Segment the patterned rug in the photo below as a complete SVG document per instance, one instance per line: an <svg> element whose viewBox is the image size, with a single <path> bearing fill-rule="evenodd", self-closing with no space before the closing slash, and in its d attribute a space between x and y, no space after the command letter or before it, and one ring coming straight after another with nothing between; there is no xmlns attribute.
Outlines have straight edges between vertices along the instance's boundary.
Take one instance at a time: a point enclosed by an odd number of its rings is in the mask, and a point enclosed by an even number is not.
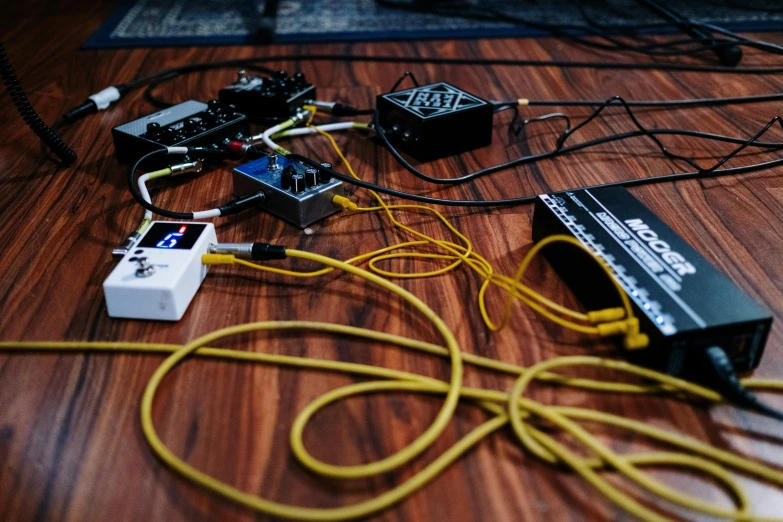
<svg viewBox="0 0 783 522"><path fill-rule="evenodd" d="M84 46L91 48L240 44L443 38L536 36L548 33L518 24L501 21L491 17L445 16L422 13L390 6L383 0L131 0L116 11ZM621 28L661 21L633 0L518 0L514 2L495 0L463 0L459 1L394 0L414 7L424 4L476 6L472 11L499 12L534 22L567 25L597 24ZM783 30L783 3L777 0L666 0L666 5L698 21L718 24L728 29L750 31ZM671 27L646 28L645 32L673 32Z"/></svg>

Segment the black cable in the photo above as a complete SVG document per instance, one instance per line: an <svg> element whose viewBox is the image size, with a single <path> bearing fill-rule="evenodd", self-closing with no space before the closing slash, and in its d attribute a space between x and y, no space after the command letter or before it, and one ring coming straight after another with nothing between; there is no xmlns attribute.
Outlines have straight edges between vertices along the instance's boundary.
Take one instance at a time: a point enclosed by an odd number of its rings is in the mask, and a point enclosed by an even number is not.
<svg viewBox="0 0 783 522"><path fill-rule="evenodd" d="M705 107L746 104L779 101L783 100L783 93L756 95L735 97L668 100L627 100L626 104L633 107L669 107L682 108ZM597 106L603 104L606 100L526 100L527 102L519 107L530 106ZM518 100L505 100L492 102L496 107L496 112L507 109L511 105L518 106ZM498 106L503 108L498 110Z"/></svg>
<svg viewBox="0 0 783 522"><path fill-rule="evenodd" d="M144 161L156 155L168 153L167 148L154 150L140 157L132 166L128 174L128 186L132 196L143 208L157 214L174 219L189 220L194 219L194 212L176 212L164 209L144 200L136 185L136 172ZM220 216L224 216L237 213L250 208L257 206L265 201L265 195L262 191L237 198L219 207ZM206 149L199 147L189 147L188 153L191 154L204 156L214 159L227 156L227 152L214 149Z"/></svg>
<svg viewBox="0 0 783 522"><path fill-rule="evenodd" d="M632 70L645 70L716 73L747 75L776 74L783 73L783 67L750 67L738 68L671 63L631 63L551 60L535 60L471 58L438 58L383 56L367 56L347 54L296 54L258 57L201 63L171 68L137 78L129 82L113 86L121 95L151 84L159 85L180 75L227 67L250 67L260 63L286 61L330 61L413 64L469 66L545 67ZM89 99L63 114L64 121L73 122L97 111L97 105ZM155 103L166 103L150 93L150 99ZM756 101L749 97L748 102L735 101L723 103L750 103ZM738 101L744 97L733 98Z"/></svg>
<svg viewBox="0 0 783 522"><path fill-rule="evenodd" d="M693 64L669 63L633 63L555 60L533 60L498 58L459 58L423 57L377 56L346 54L290 54L268 56L221 62L221 67L234 66L251 63L260 63L280 61L336 61L441 65L508 66L533 67L587 68L594 69L647 70L690 72L702 72L736 74L783 74L783 67L750 67L738 68L719 66L709 66ZM135 83L139 80L135 80L127 85L135 88ZM176 72L180 67L167 70ZM203 67L209 63L196 64Z"/></svg>
<svg viewBox="0 0 783 522"><path fill-rule="evenodd" d="M707 384L715 389L729 402L752 411L783 421L783 412L773 408L760 401L756 396L742 385L730 360L722 347L712 346L705 349L704 354L707 367L713 372Z"/></svg>
<svg viewBox="0 0 783 522"><path fill-rule="evenodd" d="M300 162L313 168L324 170L333 177L350 184L403 199L443 206L474 207L484 208L489 207L514 206L532 203L536 200L538 196L527 196L496 200L455 200L438 198L409 193L368 182L360 180L325 167L321 164L298 154L291 154L287 158ZM677 173L605 183L589 186L564 189L568 191L586 189L590 190L616 186L629 187L699 178L712 178L727 175L738 175L783 166L783 158L745 166L716 170L706 175L696 171L681 173Z"/></svg>
<svg viewBox="0 0 783 522"><path fill-rule="evenodd" d="M170 211L156 206L144 200L136 185L136 171L144 161L154 156L162 154L167 154L167 148L154 150L140 157L132 166L128 173L128 186L132 196L141 206L150 211L157 214L174 219L189 220L194 219L192 212L183 213Z"/></svg>
<svg viewBox="0 0 783 522"><path fill-rule="evenodd" d="M746 147L755 146L777 150L783 147L783 143L758 143L757 138L764 134L776 121L780 121L778 117L769 122L765 128L752 138L742 139L683 129L646 129L638 121L621 97L612 97L606 101L589 117L573 129L567 128L558 139L555 149L547 152L522 157L497 165L452 178L438 178L423 173L407 161L390 141L386 132L380 124L378 112L374 115L373 123L377 134L384 145L398 163L415 176L425 181L436 184L460 184L490 174L516 166L553 158L578 150L614 141L640 136L646 136L655 142L664 154L672 159L685 161L699 172L704 172L716 169ZM656 136L665 134L680 135L734 143L740 145L732 153L710 169L703 169L688 158L669 152ZM623 103L628 114L638 131L605 137L566 147L564 145L567 139L575 132L594 119L609 105L616 101Z"/></svg>
<svg viewBox="0 0 783 522"><path fill-rule="evenodd" d="M601 114L604 109L616 101L622 104L627 114L637 129L654 142L665 156L671 159L676 160L683 161L702 174L706 174L716 170L747 147L752 145L776 123L780 123L783 129L783 124L780 117L776 116L769 121L764 128L760 130L757 134L743 143L708 169L701 168L696 162L689 158L669 151L657 137L655 133L649 132L638 120L631 109L622 97L617 96L613 96L597 109L595 110L593 114L572 129L566 129L557 140L556 149L561 150L567 139L581 128L587 125Z"/></svg>
<svg viewBox="0 0 783 522"><path fill-rule="evenodd" d="M12 67L4 45L0 41L0 75L7 91L18 112L24 121L46 146L60 158L64 165L71 165L77 158L76 153L50 128L43 122L33 107L26 95Z"/></svg>
<svg viewBox="0 0 783 522"><path fill-rule="evenodd" d="M692 36L695 39L706 39L709 41L719 42L718 38L711 40L710 34L704 31L702 27L698 26L688 19L684 17L670 8L661 4L656 0L636 0L640 3L659 16L671 22L681 31ZM711 49L715 54L722 65L729 66L734 66L738 65L742 58L743 54L741 49L735 44L728 43L729 45L719 47L715 46Z"/></svg>
<svg viewBox="0 0 783 522"><path fill-rule="evenodd" d="M619 40L605 30L607 26L596 24L554 24L529 19L490 8L485 5L478 7L456 3L434 5L430 3L424 4L385 0L378 0L381 4L399 9L429 14L437 14L443 16L456 16L473 20L495 22L501 22L522 25L546 32L553 36L571 40L578 44L589 47L612 51L627 51L654 57L663 56L681 56L713 51L725 66L736 66L742 54L735 39L714 38L703 24L695 23L664 8L654 11L670 22L662 24L626 25L620 36L630 37L629 32L653 27L660 28L673 25L692 37L687 39L660 43L647 43L643 45L632 45ZM696 46L686 49L677 49L670 51L660 51L655 49L681 46L683 45ZM608 43L603 43L586 39L578 35L585 35L598 38ZM633 34L634 39L641 40L639 34ZM647 8L655 8L647 4Z"/></svg>

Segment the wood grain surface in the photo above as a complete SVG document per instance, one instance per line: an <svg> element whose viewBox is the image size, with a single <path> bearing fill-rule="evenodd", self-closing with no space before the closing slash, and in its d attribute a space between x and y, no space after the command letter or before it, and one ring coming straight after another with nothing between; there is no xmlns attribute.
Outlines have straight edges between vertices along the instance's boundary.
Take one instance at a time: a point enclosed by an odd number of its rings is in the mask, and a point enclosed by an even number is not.
<svg viewBox="0 0 783 522"><path fill-rule="evenodd" d="M19 119L5 92L0 102L0 340L116 340L182 343L220 327L267 319L307 319L357 325L436 342L432 328L394 298L351 277L334 275L303 283L222 266L210 273L183 319L175 323L116 320L107 316L101 284L115 264L109 253L138 222L141 212L126 190L126 168L114 159L110 128L153 111L137 91L109 109L62 130L63 137L80 154L76 166L61 168ZM141 433L138 410L142 389L162 358L136 355L0 354L0 520L249 520L266 518L190 486L154 458ZM373 480L329 481L306 473L289 454L288 435L293 416L316 397L351 380L313 372L201 360L184 363L163 383L153 413L162 439L189 463L241 489L276 501L317 507L346 505L379 494L421 469L485 417L464 405L437 443L410 466ZM257 55L309 52L413 56L619 59L553 39L399 42L275 46L82 51L77 49L112 10L112 5L73 0L55 6L38 0L0 5L0 35L33 104L47 123L101 88L173 65ZM746 175L644 186L631 191L703 254L776 316L766 353L757 375L783 378L783 180L778 169ZM285 62L275 66L305 73L318 86L319 96L367 107L408 68L423 82L445 80L486 98L604 98L616 94L635 99L726 96L781 92L782 77L542 68ZM380 520L630 520L583 481L525 455L506 430L492 436L422 490L376 518ZM555 160L503 172L460 187L432 189L405 172L377 144L356 134L337 137L362 178L405 190L457 198L493 198L519 196L687 169L666 159L644 138L615 143ZM464 350L526 365L558 355L612 353L614 347L562 332L517 306L511 326L497 335L484 328L475 305L480 280L462 269L448 276L399 283L428 302L453 330ZM532 393L542 402L589 406L671 428L746 456L783 467L783 440L779 423L727 407L706 409L659 397L622 398L542 387ZM441 406L438 399L398 394L359 398L335 405L313 419L304 439L314 456L331 463L356 464L391 454L424 430ZM223 241L266 240L344 259L404 238L385 227L378 215L337 215L314 225L310 235L258 211L214 221ZM377 345L335 338L258 335L237 344L248 349L376 364L442 377L448 375L447 363ZM531 206L488 210L448 208L444 212L475 241L476 248L502 272L510 273L531 245ZM760 105L674 111L641 111L639 117L647 126L688 128L740 136L751 135L782 110L779 102ZM508 134L509 112L497 116L492 146L421 167L434 175L449 176L552 147L558 121L531 126L525 137ZM231 196L230 168L221 166L191 181L168 184L153 193L157 203L173 209L209 208ZM224 70L180 78L157 91L170 100L210 99L236 72ZM697 157L707 166L732 146L667 137L672 150ZM725 497L719 489L694 475L661 471L654 474L678 488L712 499ZM783 513L783 492L744 481L760 515ZM621 110L614 110L583 131L583 140L633 128ZM537 263L531 280L553 298L574 304L567 290L543 263ZM298 152L338 164L325 139L317 137L289 142ZM606 430L601 439L624 452L647 447L647 441ZM512 381L470 369L466 384L507 390ZM432 220L414 216L406 218L431 234L442 233ZM735 165L774 157L765 153L736 158ZM746 64L772 63L772 59L750 52ZM489 304L497 314L503 297L492 291ZM368 203L368 194L349 189L357 200ZM544 115L545 109L530 108L524 116ZM769 402L783 408L782 398L768 397ZM783 34L762 36L783 43ZM567 110L577 119L587 111Z"/></svg>

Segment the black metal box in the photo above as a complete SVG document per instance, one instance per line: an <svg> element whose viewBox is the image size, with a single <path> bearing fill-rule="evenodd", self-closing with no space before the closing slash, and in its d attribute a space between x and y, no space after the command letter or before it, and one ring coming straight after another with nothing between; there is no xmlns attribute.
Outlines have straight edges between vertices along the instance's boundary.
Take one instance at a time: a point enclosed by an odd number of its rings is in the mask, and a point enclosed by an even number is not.
<svg viewBox="0 0 783 522"><path fill-rule="evenodd" d="M440 82L405 90L379 95L376 102L379 113L379 122L395 147L420 161L427 161L457 154L489 145L492 139L493 106L488 102L472 94L466 92L446 82Z"/></svg>
<svg viewBox="0 0 783 522"><path fill-rule="evenodd" d="M643 332L649 335L651 342L648 348L627 352L632 361L676 375L690 375L699 371L701 359L694 358L692 349L720 345L730 357L737 371L751 370L759 364L772 322L771 315L690 246L652 212L622 187L594 188L539 196L534 212L533 237L537 241L553 234L566 234L575 238L594 254L602 258L632 302ZM619 300L616 291L593 261L572 246L554 243L541 252L583 303L590 310L618 306Z"/></svg>
<svg viewBox="0 0 783 522"><path fill-rule="evenodd" d="M314 86L307 81L303 73L297 73L290 77L284 71L280 71L274 75L267 77L248 76L241 74L236 82L223 88L218 92L221 103L234 105L252 121L257 122L269 123L284 120L292 116L309 100L316 98L316 91Z"/></svg>
<svg viewBox="0 0 783 522"><path fill-rule="evenodd" d="M206 103L190 100L113 128L112 133L116 156L121 163L133 164L145 154L157 149L176 146L222 146L226 140L242 139L247 129L246 117L230 106L222 105L215 100ZM182 157L160 155L156 162L154 157L146 167L165 165L167 161L180 161Z"/></svg>

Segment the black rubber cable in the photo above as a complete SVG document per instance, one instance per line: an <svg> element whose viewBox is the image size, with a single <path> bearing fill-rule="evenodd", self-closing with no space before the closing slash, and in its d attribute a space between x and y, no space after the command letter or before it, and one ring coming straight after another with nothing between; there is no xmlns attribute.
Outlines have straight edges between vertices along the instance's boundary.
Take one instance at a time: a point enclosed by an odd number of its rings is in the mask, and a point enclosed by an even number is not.
<svg viewBox="0 0 783 522"><path fill-rule="evenodd" d="M705 107L746 104L779 101L783 100L783 93L775 93L777 94L756 95L736 97L691 99L667 100L627 100L626 104L632 107L671 107L682 108ZM518 105L518 100L505 100L492 102L497 107L504 107L517 106L521 108L527 106L595 106L602 105L606 100L528 100L522 105Z"/></svg>
<svg viewBox="0 0 783 522"><path fill-rule="evenodd" d="M538 196L525 196L521 197L495 200L458 200L438 198L409 193L357 179L323 166L319 163L297 154L291 154L287 158L297 161L314 168L323 170L335 178L350 184L403 199L443 206L470 207L491 207L514 206L533 203ZM585 189L589 190L616 186L629 187L699 178L711 178L729 175L737 175L769 169L783 165L783 158L745 166L719 169L707 174L702 174L698 171L670 174L612 182L588 186L565 189L562 191L571 191Z"/></svg>
<svg viewBox="0 0 783 522"><path fill-rule="evenodd" d="M743 386L738 377L731 361L722 347L712 346L706 349L704 353L706 361L706 366L712 370L712 377L707 384L715 389L726 399L733 404L778 420L783 421L783 412L773 408L760 401L755 395Z"/></svg>
<svg viewBox="0 0 783 522"><path fill-rule="evenodd" d="M144 200L136 184L136 172L144 161L155 155L168 153L167 148L154 150L140 157L133 165L129 171L128 176L128 186L132 196L142 207L156 214L174 219L189 220L195 219L194 213L190 212L185 213L181 212L176 212L164 209ZM265 195L262 191L237 198L216 208L220 211L220 216L224 216L234 214L261 204L265 199ZM194 148L190 148L189 153L198 153L199 147Z"/></svg>
<svg viewBox="0 0 783 522"><path fill-rule="evenodd" d="M69 165L76 161L77 155L54 131L43 122L33 107L26 95L12 67L3 43L0 41L0 76L10 97L22 119L47 147L59 157L64 165Z"/></svg>
<svg viewBox="0 0 783 522"><path fill-rule="evenodd" d="M154 156L162 154L167 154L167 148L154 150L140 157L132 166L128 173L128 186L132 196L141 206L150 211L157 214L174 219L189 220L194 219L192 211L185 213L172 211L158 207L144 200L136 185L136 172L143 162Z"/></svg>
<svg viewBox="0 0 783 522"><path fill-rule="evenodd" d="M624 107L638 130L627 133L617 134L565 147L564 143L576 131L594 119L605 108L614 101L624 102L621 97L613 97L606 101L589 117L573 129L567 128L558 138L556 148L547 152L526 156L456 177L450 178L440 178L427 175L419 170L406 160L391 142L379 121L379 116L377 112L373 120L375 129L383 144L401 166L418 178L433 184L452 185L466 182L490 174L513 167L552 158L583 149L610 142L641 136L649 137L666 156L672 159L684 161L701 173L716 169L746 147L751 146L777 150L783 148L783 143L758 142L757 138L764 134L779 118L775 118L753 138L743 139L683 129L645 129L636 119L629 107ZM703 169L689 158L669 152L656 136L667 135L680 135L739 144L738 148L710 169Z"/></svg>
<svg viewBox="0 0 783 522"><path fill-rule="evenodd" d="M737 74L783 74L783 67L737 67L709 66L694 64L668 63L633 63L555 60L541 60L477 58L406 57L377 55L378 56L346 54L290 54L288 55L275 55L217 62L206 62L189 66L176 67L135 80L125 85L130 89L137 88L140 81L143 86L150 80L157 79L164 74L176 74L181 70L189 70L199 66L201 71L212 68L281 61L338 61L442 65L506 66L578 68L632 70L648 70Z"/></svg>
<svg viewBox="0 0 783 522"><path fill-rule="evenodd" d="M612 51L626 51L651 56L678 56L696 54L711 50L717 52L736 46L734 41L712 38L707 35L663 43L649 43L642 45L633 45L617 40L617 36L631 37L629 32L652 28L669 28L673 24L669 23L639 25L635 24L623 26L624 31L611 34L595 24L556 24L527 19L501 11L490 9L485 4L472 11L465 5L439 4L426 3L422 5L418 3L383 0L377 0L380 4L399 9L425 14L435 14L488 22L501 22L529 27L549 34L555 37L567 39L584 46ZM655 49L695 44L693 48L668 51L660 51ZM584 39L583 35L598 38L608 43ZM690 27L694 28L695 24L691 23ZM633 37L640 39L637 34Z"/></svg>

